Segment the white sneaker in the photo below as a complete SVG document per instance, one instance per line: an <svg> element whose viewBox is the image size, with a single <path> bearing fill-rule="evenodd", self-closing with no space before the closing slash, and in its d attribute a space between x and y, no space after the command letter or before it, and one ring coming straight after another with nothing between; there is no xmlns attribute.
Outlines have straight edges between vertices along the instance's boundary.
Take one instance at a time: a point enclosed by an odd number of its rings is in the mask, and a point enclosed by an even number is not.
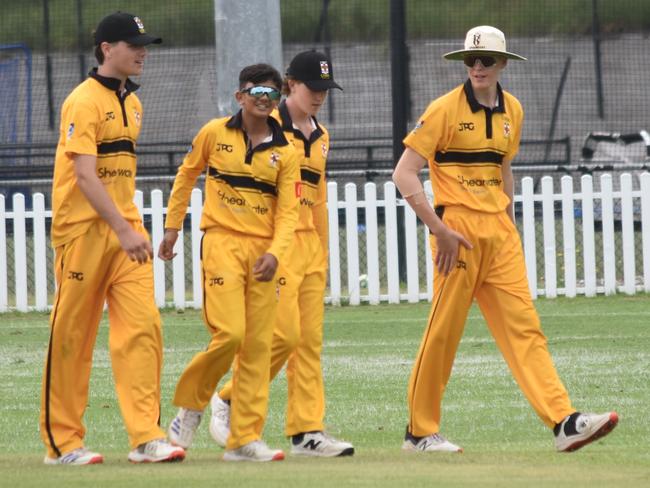
<svg viewBox="0 0 650 488"><path fill-rule="evenodd" d="M603 414L581 413L577 413L566 417L556 428L557 433L555 437L555 441L556 449L561 452L572 452L606 435L614 429L618 422L618 416L616 412L610 412Z"/></svg>
<svg viewBox="0 0 650 488"><path fill-rule="evenodd" d="M103 463L103 456L98 453L89 451L85 447L81 447L55 458L51 458L47 456L44 459L44 464L49 465L86 465Z"/></svg>
<svg viewBox="0 0 650 488"><path fill-rule="evenodd" d="M215 393L211 400L211 405L212 413L209 426L209 431L212 437L220 447L225 447L229 435L230 425L230 405L219 397L218 393Z"/></svg>
<svg viewBox="0 0 650 488"><path fill-rule="evenodd" d="M192 443L194 434L199 425L200 424L203 412L195 410L180 408L177 415L172 421L168 430L168 438L173 445L188 449Z"/></svg>
<svg viewBox="0 0 650 488"><path fill-rule="evenodd" d="M354 452L354 448L352 444L347 442L336 439L323 432L311 432L292 436L291 455L322 457L353 456Z"/></svg>
<svg viewBox="0 0 650 488"><path fill-rule="evenodd" d="M185 450L181 447L175 446L163 439L156 439L140 445L128 454L128 460L133 463L145 463L168 462L173 462L182 461L185 457Z"/></svg>
<svg viewBox="0 0 650 488"><path fill-rule="evenodd" d="M256 440L235 449L226 450L223 456L223 461L249 461L256 462L279 461L284 460L284 453L282 450L270 449L263 440Z"/></svg>
<svg viewBox="0 0 650 488"><path fill-rule="evenodd" d="M455 452L462 453L463 449L459 446L452 443L440 434L436 433L421 438L417 440L408 433L401 448L406 451L415 451L432 452L436 451L441 452Z"/></svg>

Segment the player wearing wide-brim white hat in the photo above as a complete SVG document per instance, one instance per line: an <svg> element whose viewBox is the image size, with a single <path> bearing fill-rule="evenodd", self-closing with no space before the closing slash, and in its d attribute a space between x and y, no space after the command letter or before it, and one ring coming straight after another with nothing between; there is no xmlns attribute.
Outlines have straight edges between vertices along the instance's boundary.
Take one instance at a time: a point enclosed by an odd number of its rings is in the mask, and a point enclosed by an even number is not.
<svg viewBox="0 0 650 488"><path fill-rule="evenodd" d="M500 30L491 26L478 26L471 29L467 32L464 44L464 49L450 52L443 55L444 59L455 60L463 60L466 56L473 55L496 55L515 60L527 60L525 57L506 51L506 42L504 33Z"/></svg>

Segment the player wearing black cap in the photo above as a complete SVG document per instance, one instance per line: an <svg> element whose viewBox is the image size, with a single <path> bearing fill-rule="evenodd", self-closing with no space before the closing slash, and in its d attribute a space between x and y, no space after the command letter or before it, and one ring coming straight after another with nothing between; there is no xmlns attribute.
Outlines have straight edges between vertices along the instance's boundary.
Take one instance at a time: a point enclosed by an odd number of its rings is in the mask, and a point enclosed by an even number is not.
<svg viewBox="0 0 650 488"><path fill-rule="evenodd" d="M302 189L299 222L285 260L280 263L277 276L279 299L273 337L270 375L272 379L287 363L288 401L285 434L292 439L291 453L295 455L326 457L345 456L354 454L353 444L333 438L324 432L325 397L321 365L321 355L323 332L324 295L326 284L328 245L327 190L325 179L325 168L329 145L329 135L325 127L318 123L315 116L326 101L327 89L341 88L334 80L331 62L324 54L314 51L306 51L295 56L288 67L283 91L289 96L273 114L281 124L285 135L300 155ZM213 395L210 433L218 444L224 445L229 432L230 410L229 403L232 391L231 381L218 394Z"/></svg>
<svg viewBox="0 0 650 488"><path fill-rule="evenodd" d="M89 78L74 89L62 105L59 143L56 152L52 198L52 244L55 249L57 293L50 321L50 337L43 379L40 424L42 437L47 449L45 464L94 464L103 462L102 455L84 448L85 427L82 420L87 403L93 349L104 304L108 302L110 327L109 347L117 396L132 449L128 456L129 461L137 463L183 460L184 449L169 444L159 426L162 347L159 313L154 301L151 243L134 202L136 165L135 146L142 122L142 106L134 92L139 86L128 78L142 73L148 43L160 43L161 39L147 34L140 19L130 14L119 12L104 17L95 32L95 54L100 66L91 71Z"/></svg>

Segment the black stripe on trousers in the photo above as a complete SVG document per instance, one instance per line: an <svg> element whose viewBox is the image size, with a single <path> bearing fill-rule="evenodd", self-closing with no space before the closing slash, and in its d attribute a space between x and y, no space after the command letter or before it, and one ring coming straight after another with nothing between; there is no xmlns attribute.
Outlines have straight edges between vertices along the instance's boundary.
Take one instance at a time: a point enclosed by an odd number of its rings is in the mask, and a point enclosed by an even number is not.
<svg viewBox="0 0 650 488"><path fill-rule="evenodd" d="M60 299L62 292L62 287L64 280L64 275L63 271L64 263L62 257L61 266L61 282L58 290L56 303L54 309L47 357L45 379L46 383L45 388L45 427L50 443L50 445L55 452L58 458L61 456L61 452L55 443L51 429L50 416L50 395L51 375L52 345L54 332Z"/></svg>
<svg viewBox="0 0 650 488"><path fill-rule="evenodd" d="M424 354L424 349L419 358L417 365L414 382L413 384L414 386L411 399L411 411L409 415L409 425L408 430L410 434L412 434L413 424L413 418L415 390L415 386L417 383L422 361ZM431 318L428 323L426 333L424 338L422 344L426 344L428 339L432 323L434 319L437 308L441 300L447 280L447 276L441 288L439 297L434 306L433 310L431 314Z"/></svg>

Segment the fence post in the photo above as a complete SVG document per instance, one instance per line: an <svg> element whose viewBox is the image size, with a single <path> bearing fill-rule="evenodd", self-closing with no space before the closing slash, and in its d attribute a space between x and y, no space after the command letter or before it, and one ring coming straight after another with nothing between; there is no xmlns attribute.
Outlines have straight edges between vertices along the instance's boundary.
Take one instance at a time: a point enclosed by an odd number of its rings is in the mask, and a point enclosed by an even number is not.
<svg viewBox="0 0 650 488"><path fill-rule="evenodd" d="M202 234L200 228L200 224L203 203L202 191L196 188L191 192L191 235L192 257L192 275L193 307L200 310L203 304L203 279L201 267L201 248Z"/></svg>
<svg viewBox="0 0 650 488"><path fill-rule="evenodd" d="M377 218L377 195L375 183L369 182L364 185L365 211L366 237L367 267L367 284L369 304L379 304L380 300L379 258L379 248Z"/></svg>
<svg viewBox="0 0 650 488"><path fill-rule="evenodd" d="M608 174L603 174L600 179L601 183L601 219L603 246L603 262L604 284L604 291L607 296L616 293L616 256L614 226L613 195L612 175Z"/></svg>
<svg viewBox="0 0 650 488"><path fill-rule="evenodd" d="M8 309L8 287L7 264L7 250L6 227L5 198L4 196L0 194L0 312L6 312Z"/></svg>
<svg viewBox="0 0 650 488"><path fill-rule="evenodd" d="M348 182L345 186L345 201L347 257L348 291L350 305L360 305L359 263L358 229L357 206L357 188L355 184Z"/></svg>
<svg viewBox="0 0 650 488"><path fill-rule="evenodd" d="M573 186L573 177L566 175L561 178L562 204L563 240L564 280L565 296L572 297L576 297L576 260L575 237L574 201Z"/></svg>
<svg viewBox="0 0 650 488"><path fill-rule="evenodd" d="M337 182L328 182L327 187L328 202L327 204L328 212L329 230L328 234L329 238L329 261L330 283L330 297L332 305L340 305L341 297L341 280L340 257L339 221L338 214L339 207L338 203Z"/></svg>
<svg viewBox="0 0 650 488"><path fill-rule="evenodd" d="M543 231L544 252L545 286L545 296L548 298L557 298L557 265L556 261L557 257L556 246L555 219L555 204L553 190L553 178L549 176L544 176L541 181L542 191Z"/></svg>
<svg viewBox="0 0 650 488"><path fill-rule="evenodd" d="M165 262L156 256L164 235L164 222L163 199L163 191L156 189L151 192L152 243L154 254L153 268L154 278L154 290L155 300L158 307L164 307L166 303L166 291L165 268Z"/></svg>
<svg viewBox="0 0 650 488"><path fill-rule="evenodd" d="M397 217L397 207L396 188L394 183L387 181L384 185L385 225L386 243L387 286L389 303L400 303L400 283L397 228L398 230Z"/></svg>
<svg viewBox="0 0 650 488"><path fill-rule="evenodd" d="M583 242L584 278L585 296L590 297L596 295L596 269L594 223L593 200L593 180L591 175L582 175L581 180L582 208Z"/></svg>
<svg viewBox="0 0 650 488"><path fill-rule="evenodd" d="M14 245L15 284L16 310L25 312L28 311L27 286L27 270L26 247L25 210L25 200L24 195L17 193L13 195Z"/></svg>
<svg viewBox="0 0 650 488"><path fill-rule="evenodd" d="M635 294L636 290L636 277L635 248L633 208L632 194L633 192L632 178L630 174L626 173L620 176L621 202L622 224L622 244L623 258L624 280L624 292L629 295Z"/></svg>
<svg viewBox="0 0 650 488"><path fill-rule="evenodd" d="M33 196L33 223L34 281L35 307L36 311L43 311L47 310L48 304L46 249L45 208L45 201L43 193L35 193Z"/></svg>
<svg viewBox="0 0 650 488"><path fill-rule="evenodd" d="M407 277L407 298L410 303L417 303L419 300L419 282L418 259L417 217L411 206L405 203L404 223L405 233Z"/></svg>
<svg viewBox="0 0 650 488"><path fill-rule="evenodd" d="M534 203L534 186L532 177L523 177L521 186L522 192L522 210L524 250L530 292L533 299L537 298L537 268L535 226Z"/></svg>
<svg viewBox="0 0 650 488"><path fill-rule="evenodd" d="M644 283L643 288L646 293L650 293L650 173L644 172L640 177L641 201L642 236L643 262L643 273ZM0 226L2 225L2 221L0 218ZM2 230L0 227L0 233Z"/></svg>

